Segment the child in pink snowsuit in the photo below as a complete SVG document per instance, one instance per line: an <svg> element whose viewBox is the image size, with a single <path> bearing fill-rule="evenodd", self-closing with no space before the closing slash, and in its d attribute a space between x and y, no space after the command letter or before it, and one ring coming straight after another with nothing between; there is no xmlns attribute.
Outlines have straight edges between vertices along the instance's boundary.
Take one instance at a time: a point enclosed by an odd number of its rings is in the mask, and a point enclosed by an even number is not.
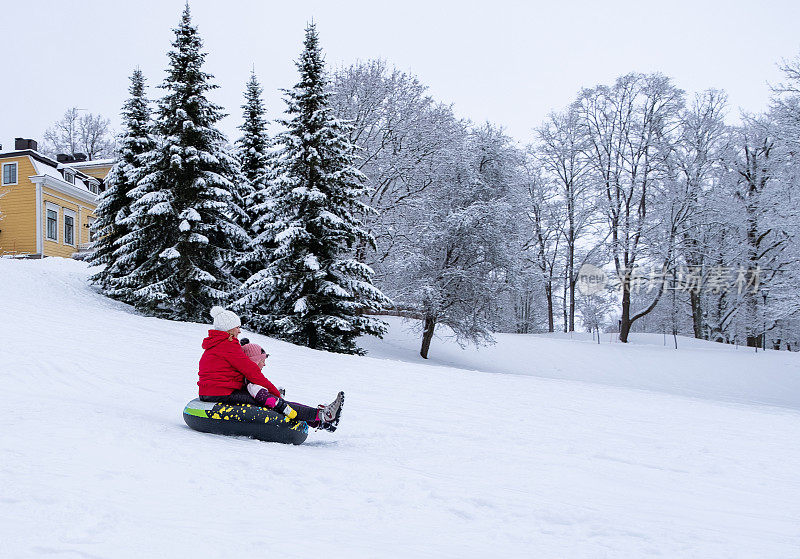
<svg viewBox="0 0 800 559"><path fill-rule="evenodd" d="M264 387L253 383L248 382L246 388L248 392L258 404L275 410L292 419L305 422L312 428L320 428L335 432L338 425L345 393L340 392L335 401L326 406L322 405L315 408L294 402L287 402L281 397L277 397ZM246 356L263 369L269 355L257 344L251 343L246 338L241 340L243 350ZM281 394L284 395L284 390L280 389Z"/></svg>

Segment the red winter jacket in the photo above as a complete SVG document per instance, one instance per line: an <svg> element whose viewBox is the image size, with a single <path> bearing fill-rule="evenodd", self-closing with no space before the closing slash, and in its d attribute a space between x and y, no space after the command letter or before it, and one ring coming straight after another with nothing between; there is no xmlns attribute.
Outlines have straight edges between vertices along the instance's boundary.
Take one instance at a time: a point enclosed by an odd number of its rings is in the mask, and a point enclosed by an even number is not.
<svg viewBox="0 0 800 559"><path fill-rule="evenodd" d="M261 372L259 366L246 356L238 340L234 338L229 342L229 334L223 331L215 330L209 330L208 337L203 340L202 346L205 351L199 362L199 379L198 383L200 396L226 396L244 387L245 378L250 382L267 388L272 395L281 398L280 392Z"/></svg>

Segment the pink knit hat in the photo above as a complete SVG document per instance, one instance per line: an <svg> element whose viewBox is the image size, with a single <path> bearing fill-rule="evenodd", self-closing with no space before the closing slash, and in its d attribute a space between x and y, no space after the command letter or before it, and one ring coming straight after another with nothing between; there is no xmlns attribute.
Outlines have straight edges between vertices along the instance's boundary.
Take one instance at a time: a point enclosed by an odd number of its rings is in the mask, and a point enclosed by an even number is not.
<svg viewBox="0 0 800 559"><path fill-rule="evenodd" d="M244 345L243 344L242 348L246 356L252 360L253 362L257 363L266 357L266 353L258 344L252 343L248 343Z"/></svg>

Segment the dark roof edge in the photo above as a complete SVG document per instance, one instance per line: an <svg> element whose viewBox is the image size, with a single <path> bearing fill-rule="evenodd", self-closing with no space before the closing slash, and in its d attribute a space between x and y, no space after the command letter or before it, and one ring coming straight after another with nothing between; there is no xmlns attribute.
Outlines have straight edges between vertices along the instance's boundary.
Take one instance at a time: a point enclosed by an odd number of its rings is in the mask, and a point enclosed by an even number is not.
<svg viewBox="0 0 800 559"><path fill-rule="evenodd" d="M0 153L0 158L16 156L29 156L39 161L57 169L60 163L47 157L36 151L29 149L24 150L20 150L9 152ZM79 169L72 169L77 175L82 177L82 178L98 180L104 182L100 179L86 174Z"/></svg>
<svg viewBox="0 0 800 559"><path fill-rule="evenodd" d="M29 149L24 150L16 150L16 151L0 153L0 157L21 156L28 155L39 161L47 164L53 167L58 168L58 162L47 157L36 151Z"/></svg>

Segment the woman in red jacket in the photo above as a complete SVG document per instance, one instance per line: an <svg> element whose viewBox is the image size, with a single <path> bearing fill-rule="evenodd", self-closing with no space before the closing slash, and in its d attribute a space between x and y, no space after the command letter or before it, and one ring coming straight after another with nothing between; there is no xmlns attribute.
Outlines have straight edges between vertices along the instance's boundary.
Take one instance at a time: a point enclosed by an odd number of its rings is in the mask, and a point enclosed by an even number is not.
<svg viewBox="0 0 800 559"><path fill-rule="evenodd" d="M312 427L335 431L338 424L345 393L340 392L336 399L327 406L321 405L316 408L294 403L285 403L279 390L262 374L260 366L246 355L238 339L240 333L241 320L235 313L216 306L211 309L211 315L214 320L213 328L208 333L202 344L204 351L199 363L199 396L201 401L257 405L272 408L292 419L306 422Z"/></svg>

